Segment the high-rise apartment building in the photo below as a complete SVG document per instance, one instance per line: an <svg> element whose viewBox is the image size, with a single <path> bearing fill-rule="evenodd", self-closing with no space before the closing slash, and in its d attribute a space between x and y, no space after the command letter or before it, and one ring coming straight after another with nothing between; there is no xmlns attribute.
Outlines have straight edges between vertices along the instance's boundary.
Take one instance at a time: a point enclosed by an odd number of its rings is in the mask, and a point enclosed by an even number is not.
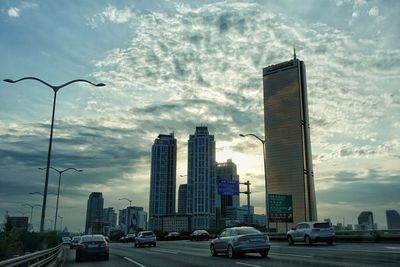
<svg viewBox="0 0 400 267"><path fill-rule="evenodd" d="M155 230L160 229L160 216L173 214L175 213L176 191L176 167L177 145L173 132L169 135L161 134L156 138L152 147L151 162L151 176L149 208L149 222L151 230Z"/></svg>
<svg viewBox="0 0 400 267"><path fill-rule="evenodd" d="M186 214L187 206L187 184L182 184L179 186L178 193L178 213L181 214Z"/></svg>
<svg viewBox="0 0 400 267"><path fill-rule="evenodd" d="M374 224L373 213L370 211L362 211L358 217L358 224L357 228L360 230L370 230L375 229L378 227Z"/></svg>
<svg viewBox="0 0 400 267"><path fill-rule="evenodd" d="M400 217L399 213L395 210L386 210L386 214L387 224L389 230L398 229L396 230L400 229Z"/></svg>
<svg viewBox="0 0 400 267"><path fill-rule="evenodd" d="M306 75L305 64L295 56L292 60L267 67L263 69L264 107L265 133L266 141L267 186L268 194L273 194L292 195L293 205L293 223L297 223L301 221L313 221L317 220L317 214L311 151L309 118L308 113L308 109ZM282 225L279 230L284 230L286 226ZM289 228L293 225L289 223Z"/></svg>
<svg viewBox="0 0 400 267"><path fill-rule="evenodd" d="M86 218L85 233L87 234L91 234L102 233L103 231L103 210L104 200L101 192L92 192L89 197L88 201L87 202L87 209Z"/></svg>
<svg viewBox="0 0 400 267"><path fill-rule="evenodd" d="M214 135L210 135L207 127L201 126L203 127L196 127L195 134L190 135L188 143L188 179L187 183L188 187L187 213L191 215L192 221L191 227L192 225L193 230L200 229L207 229L214 228L216 223L215 201L216 191L216 172L215 149L215 144Z"/></svg>
<svg viewBox="0 0 400 267"><path fill-rule="evenodd" d="M239 182L239 176L237 173L237 167L235 163L233 163L231 159L228 159L227 162L221 163L217 163L216 168L216 177L217 183L221 180L235 180ZM217 195L216 203L217 211L217 217L219 214L222 218L226 218L226 206L239 207L240 205L240 195Z"/></svg>
<svg viewBox="0 0 400 267"><path fill-rule="evenodd" d="M103 219L102 219L104 226L115 227L117 222L117 213L115 212L113 207L103 208Z"/></svg>

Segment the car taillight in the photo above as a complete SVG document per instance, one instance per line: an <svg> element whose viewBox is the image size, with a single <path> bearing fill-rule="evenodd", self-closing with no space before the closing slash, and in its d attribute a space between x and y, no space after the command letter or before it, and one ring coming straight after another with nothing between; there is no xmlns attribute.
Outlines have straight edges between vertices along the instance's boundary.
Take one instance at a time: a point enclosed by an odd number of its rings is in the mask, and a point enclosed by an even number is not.
<svg viewBox="0 0 400 267"><path fill-rule="evenodd" d="M244 236L242 236L238 238L239 243L240 242L244 242L248 240L248 238Z"/></svg>
<svg viewBox="0 0 400 267"><path fill-rule="evenodd" d="M318 228L314 228L313 227L312 232L317 232L321 230Z"/></svg>
<svg viewBox="0 0 400 267"><path fill-rule="evenodd" d="M156 237L156 235L154 234L152 234L152 237Z"/></svg>
<svg viewBox="0 0 400 267"><path fill-rule="evenodd" d="M266 235L264 237L266 241L269 241L269 237L270 236Z"/></svg>
<svg viewBox="0 0 400 267"><path fill-rule="evenodd" d="M108 245L108 243L106 242L104 242L100 244L100 247L107 247Z"/></svg>

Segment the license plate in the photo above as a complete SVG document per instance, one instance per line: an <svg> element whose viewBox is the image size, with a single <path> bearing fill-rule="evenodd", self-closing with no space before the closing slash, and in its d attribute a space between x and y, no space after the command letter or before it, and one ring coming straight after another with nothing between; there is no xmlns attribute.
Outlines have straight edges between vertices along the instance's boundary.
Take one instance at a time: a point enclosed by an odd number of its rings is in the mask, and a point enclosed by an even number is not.
<svg viewBox="0 0 400 267"><path fill-rule="evenodd" d="M94 244L90 244L89 246L88 244L88 248L94 248L98 246Z"/></svg>
<svg viewBox="0 0 400 267"><path fill-rule="evenodd" d="M250 242L264 242L264 239L251 239Z"/></svg>

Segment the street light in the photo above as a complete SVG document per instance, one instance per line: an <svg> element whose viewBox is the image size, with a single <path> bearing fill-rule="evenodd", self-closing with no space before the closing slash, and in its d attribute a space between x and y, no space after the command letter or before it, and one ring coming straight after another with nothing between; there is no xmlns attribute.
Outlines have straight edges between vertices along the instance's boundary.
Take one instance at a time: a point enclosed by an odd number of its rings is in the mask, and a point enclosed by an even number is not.
<svg viewBox="0 0 400 267"><path fill-rule="evenodd" d="M61 230L62 231L63 217L63 216L58 215L57 217L61 219L60 231Z"/></svg>
<svg viewBox="0 0 400 267"><path fill-rule="evenodd" d="M266 150L265 148L266 140L262 139L258 136L254 134L250 133L251 134L240 134L241 137L244 137L251 136L257 139L262 143L264 164L264 169L265 187L265 191L266 205L265 209L267 225L267 233L269 230L269 226L268 209L269 211L268 204L268 193L267 180L267 176L266 157Z"/></svg>
<svg viewBox="0 0 400 267"><path fill-rule="evenodd" d="M47 158L46 173L44 189L43 198L42 210L40 227L40 231L43 232L44 228L44 223L46 208L47 193L48 183L49 171L51 155L52 142L54 122L55 112L56 100L57 92L62 88L70 84L77 82L85 82L97 87L106 86L102 83L95 84L87 80L81 79L76 79L68 82L61 85L57 86L52 85L38 78L34 77L26 77L16 80L6 79L2 80L5 82L12 83L16 83L23 80L35 80L40 82L49 87L53 90L54 94L53 106L52 113L51 126L49 142L48 154Z"/></svg>
<svg viewBox="0 0 400 267"><path fill-rule="evenodd" d="M130 205L129 203L130 207L131 207L132 200L125 198L120 198L117 200L125 200L129 201Z"/></svg>
<svg viewBox="0 0 400 267"><path fill-rule="evenodd" d="M33 211L34 207L39 207L42 205L36 204L32 205L27 203L23 203L22 206L29 206L31 209L30 218L30 222L32 225L32 221Z"/></svg>
<svg viewBox="0 0 400 267"><path fill-rule="evenodd" d="M58 210L59 196L60 192L61 174L69 170L73 170L77 172L81 172L84 170L79 170L75 168L68 168L61 171L53 167L48 167L54 170L59 173L59 178L58 189L56 205L56 210L54 224L54 231L56 231L57 220ZM47 168L37 168L40 170L44 170Z"/></svg>

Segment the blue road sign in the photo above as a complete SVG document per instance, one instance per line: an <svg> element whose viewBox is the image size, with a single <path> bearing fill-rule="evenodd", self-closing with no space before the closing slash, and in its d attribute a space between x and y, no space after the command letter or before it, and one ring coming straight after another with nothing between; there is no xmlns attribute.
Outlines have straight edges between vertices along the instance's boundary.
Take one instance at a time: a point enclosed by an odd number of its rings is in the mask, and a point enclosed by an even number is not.
<svg viewBox="0 0 400 267"><path fill-rule="evenodd" d="M218 183L218 194L221 195L239 195L239 181L237 180L219 180Z"/></svg>

